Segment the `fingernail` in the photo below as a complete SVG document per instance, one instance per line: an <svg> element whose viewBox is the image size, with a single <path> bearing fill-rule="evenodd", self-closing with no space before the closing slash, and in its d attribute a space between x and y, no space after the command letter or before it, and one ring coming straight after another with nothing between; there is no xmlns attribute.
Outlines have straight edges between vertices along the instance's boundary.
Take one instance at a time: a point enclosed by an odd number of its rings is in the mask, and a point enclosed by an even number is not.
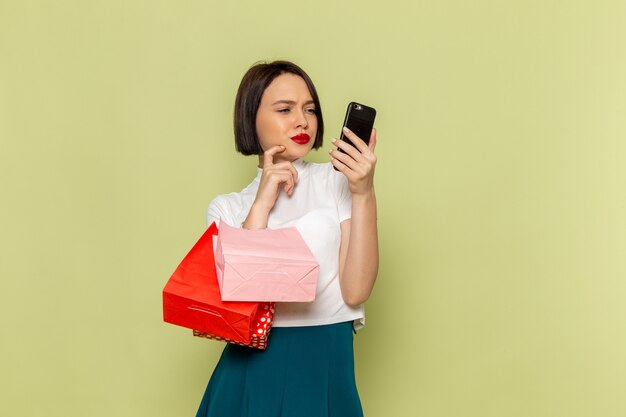
<svg viewBox="0 0 626 417"><path fill-rule="evenodd" d="M330 141L333 143L334 143L338 140L335 138L334 138Z"/></svg>
<svg viewBox="0 0 626 417"><path fill-rule="evenodd" d="M348 128L344 126L343 129L344 132L351 132L349 128L348 130Z"/></svg>

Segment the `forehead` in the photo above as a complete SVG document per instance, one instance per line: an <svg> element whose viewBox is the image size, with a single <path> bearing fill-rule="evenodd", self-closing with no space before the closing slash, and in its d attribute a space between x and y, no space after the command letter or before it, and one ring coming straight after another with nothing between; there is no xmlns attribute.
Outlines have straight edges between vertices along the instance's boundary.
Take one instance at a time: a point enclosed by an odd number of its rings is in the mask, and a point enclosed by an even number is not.
<svg viewBox="0 0 626 417"><path fill-rule="evenodd" d="M265 90L262 97L262 101L270 101L270 103L277 100L307 101L312 99L311 95L304 79L296 74L285 73L276 77Z"/></svg>

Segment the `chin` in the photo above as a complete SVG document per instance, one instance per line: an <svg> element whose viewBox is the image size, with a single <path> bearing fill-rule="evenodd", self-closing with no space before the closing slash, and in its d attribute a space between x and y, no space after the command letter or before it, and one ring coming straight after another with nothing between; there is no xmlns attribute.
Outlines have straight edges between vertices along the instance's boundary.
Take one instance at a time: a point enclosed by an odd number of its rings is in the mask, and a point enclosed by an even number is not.
<svg viewBox="0 0 626 417"><path fill-rule="evenodd" d="M293 150L286 155L286 157L290 159L290 160L303 158L307 155L308 155L311 150L312 149L295 149L297 150ZM289 150L288 148L287 153Z"/></svg>
<svg viewBox="0 0 626 417"><path fill-rule="evenodd" d="M308 152L302 152L297 154L294 159L302 159L306 157L309 153L311 151L306 151Z"/></svg>

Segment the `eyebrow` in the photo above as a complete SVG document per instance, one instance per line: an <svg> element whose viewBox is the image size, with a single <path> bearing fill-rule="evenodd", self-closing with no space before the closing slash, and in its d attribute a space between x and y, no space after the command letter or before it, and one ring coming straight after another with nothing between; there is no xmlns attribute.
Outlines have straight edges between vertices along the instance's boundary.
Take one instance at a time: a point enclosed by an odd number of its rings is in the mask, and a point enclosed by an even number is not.
<svg viewBox="0 0 626 417"><path fill-rule="evenodd" d="M273 103L272 104L272 105L283 104L295 105L296 103L296 102L292 100L288 100L282 99L284 100L278 100ZM305 104L314 104L314 100L309 100L304 103Z"/></svg>

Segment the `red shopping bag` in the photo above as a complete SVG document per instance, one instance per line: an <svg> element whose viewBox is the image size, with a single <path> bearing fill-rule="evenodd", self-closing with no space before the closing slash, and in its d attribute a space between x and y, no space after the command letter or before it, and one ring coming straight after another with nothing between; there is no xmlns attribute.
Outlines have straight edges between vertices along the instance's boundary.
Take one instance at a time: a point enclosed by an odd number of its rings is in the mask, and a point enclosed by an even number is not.
<svg viewBox="0 0 626 417"><path fill-rule="evenodd" d="M202 332L198 330L193 330L193 336L200 337L231 343L258 348L258 349L265 350L267 346L267 339L271 326L274 311L273 306L269 303L262 303L264 311L261 315L256 317L254 322L254 326L256 329L252 334L250 343L246 344L218 336L213 334Z"/></svg>
<svg viewBox="0 0 626 417"><path fill-rule="evenodd" d="M200 238L176 269L163 289L163 317L165 322L192 329L196 335L257 348L264 350L273 318L274 303L238 302L222 302L216 274L213 247L213 236L219 232L214 222Z"/></svg>

